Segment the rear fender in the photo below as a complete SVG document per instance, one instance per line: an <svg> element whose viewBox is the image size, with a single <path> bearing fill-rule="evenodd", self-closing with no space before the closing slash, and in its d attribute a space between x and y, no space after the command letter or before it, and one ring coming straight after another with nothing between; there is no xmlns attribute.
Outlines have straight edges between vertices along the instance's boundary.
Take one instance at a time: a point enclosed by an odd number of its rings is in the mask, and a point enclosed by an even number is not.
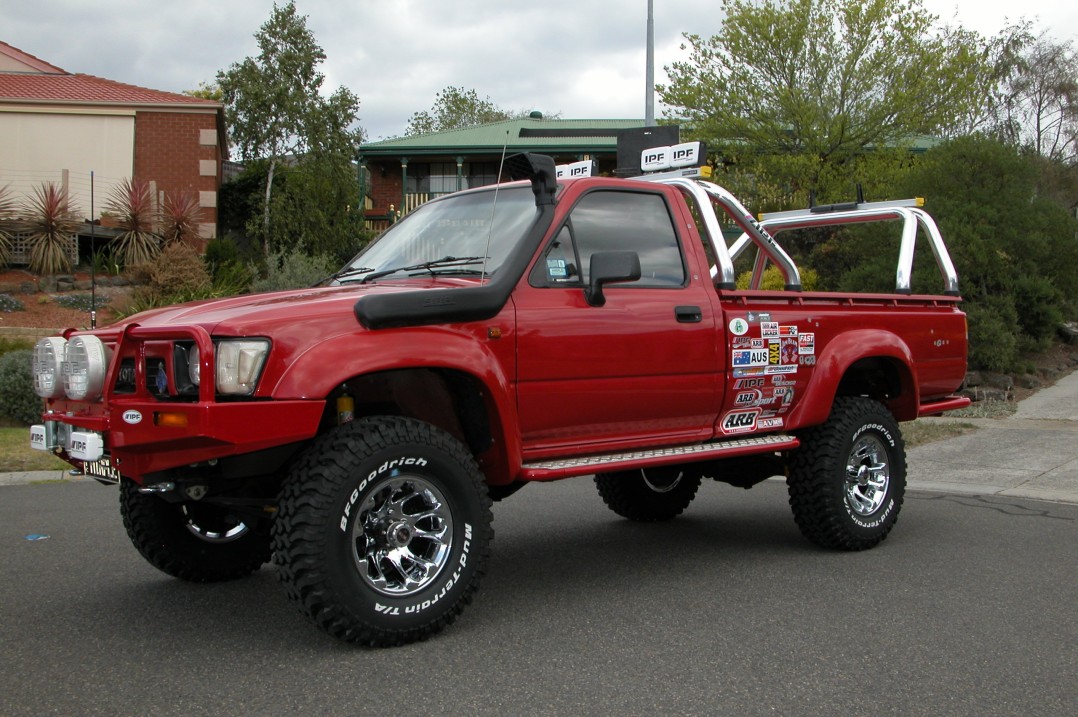
<svg viewBox="0 0 1078 717"><path fill-rule="evenodd" d="M913 358L909 348L903 340L891 332L873 329L847 331L829 342L819 354L809 386L798 404L791 412L788 425L797 428L821 424L827 419L843 378L853 365L862 359L883 358L897 371L900 393L887 401L888 407L898 420L911 420L917 416L919 389L912 370Z"/></svg>

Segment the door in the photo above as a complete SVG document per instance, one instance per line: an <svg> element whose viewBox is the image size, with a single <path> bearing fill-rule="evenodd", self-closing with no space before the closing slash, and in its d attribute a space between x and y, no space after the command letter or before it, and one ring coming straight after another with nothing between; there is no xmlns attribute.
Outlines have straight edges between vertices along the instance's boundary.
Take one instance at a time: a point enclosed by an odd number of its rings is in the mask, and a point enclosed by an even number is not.
<svg viewBox="0 0 1078 717"><path fill-rule="evenodd" d="M514 295L517 317L519 415L526 458L612 449L633 445L687 442L710 437L717 408L717 388L721 372L717 353L716 318L706 278L690 271L668 198L662 187L635 190L594 190L581 196L544 250L527 281ZM606 285L604 306L590 306L585 297L591 256L599 251L635 251L640 258L641 277L638 281Z"/></svg>

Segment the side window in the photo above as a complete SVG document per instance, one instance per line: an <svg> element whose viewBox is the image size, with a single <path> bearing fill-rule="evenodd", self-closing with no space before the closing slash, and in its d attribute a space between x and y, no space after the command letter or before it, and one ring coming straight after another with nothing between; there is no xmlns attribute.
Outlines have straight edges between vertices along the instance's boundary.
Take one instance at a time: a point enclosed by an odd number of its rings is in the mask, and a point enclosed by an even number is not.
<svg viewBox="0 0 1078 717"><path fill-rule="evenodd" d="M680 248L666 202L661 195L639 192L597 191L585 195L572 210L570 224L559 233L557 243L563 243L563 236L570 227L575 250L581 282L587 283L591 257L594 253L602 251L634 251L639 255L641 266L641 279L630 284L635 287L679 287L685 284L686 275ZM548 256L548 266L553 257L552 251Z"/></svg>
<svg viewBox="0 0 1078 717"><path fill-rule="evenodd" d="M546 277L549 283L556 284L572 283L576 284L580 283L579 261L576 255L570 226L568 224L563 227L549 247L545 256L545 265Z"/></svg>

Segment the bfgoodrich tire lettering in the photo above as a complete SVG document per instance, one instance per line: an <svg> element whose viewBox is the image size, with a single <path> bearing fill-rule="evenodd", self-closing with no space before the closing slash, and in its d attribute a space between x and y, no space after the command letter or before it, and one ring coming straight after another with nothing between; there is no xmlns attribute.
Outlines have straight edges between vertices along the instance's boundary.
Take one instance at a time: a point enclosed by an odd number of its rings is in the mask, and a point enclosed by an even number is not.
<svg viewBox="0 0 1078 717"><path fill-rule="evenodd" d="M169 575L194 582L214 582L239 578L258 570L270 557L269 533L260 526L248 526L227 508L209 503L195 502L171 503L156 495L139 493L137 483L123 478L120 487L120 504L124 525L134 546L148 562Z"/></svg>
<svg viewBox="0 0 1078 717"><path fill-rule="evenodd" d="M906 472L904 445L898 425L886 408L876 401L861 397L838 397L835 401L831 414L825 423L800 434L801 446L792 457L787 480L791 508L801 532L810 540L824 547L847 550L860 550L873 547L884 539L896 523L904 495Z"/></svg>
<svg viewBox="0 0 1078 717"><path fill-rule="evenodd" d="M468 450L449 434L420 421L395 417L380 417L351 422L322 437L302 456L284 483L273 533L275 558L286 593L317 626L341 640L378 646L401 644L426 638L453 622L473 596L484 573L493 534L491 504L482 474Z"/></svg>

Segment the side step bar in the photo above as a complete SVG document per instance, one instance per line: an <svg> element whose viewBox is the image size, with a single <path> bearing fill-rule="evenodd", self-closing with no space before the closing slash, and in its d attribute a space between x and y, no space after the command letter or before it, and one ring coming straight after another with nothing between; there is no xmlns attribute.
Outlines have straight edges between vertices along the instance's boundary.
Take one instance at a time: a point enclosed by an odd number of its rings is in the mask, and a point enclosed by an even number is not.
<svg viewBox="0 0 1078 717"><path fill-rule="evenodd" d="M526 463L522 467L522 479L540 481L592 474L598 472L609 472L704 461L753 454L786 451L799 447L799 440L793 436L772 434L681 446L646 449L627 452L556 459Z"/></svg>

